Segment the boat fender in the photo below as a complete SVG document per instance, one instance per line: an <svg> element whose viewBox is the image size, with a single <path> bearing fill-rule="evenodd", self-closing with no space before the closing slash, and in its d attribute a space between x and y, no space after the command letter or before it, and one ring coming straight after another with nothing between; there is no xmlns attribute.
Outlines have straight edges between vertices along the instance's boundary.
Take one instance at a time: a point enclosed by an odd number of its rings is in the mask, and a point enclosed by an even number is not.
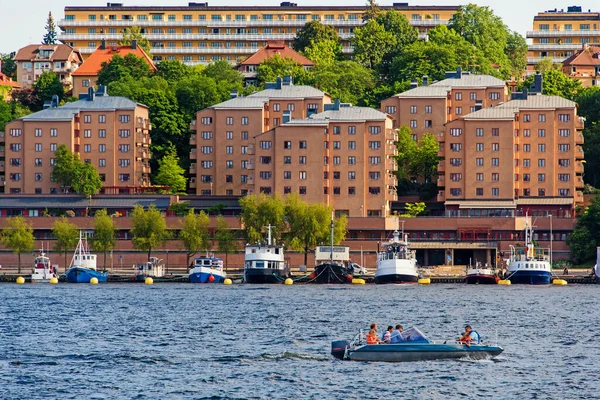
<svg viewBox="0 0 600 400"><path fill-rule="evenodd" d="M25 283L25 279L24 278L19 276L18 278L17 276L16 283L19 284L23 284Z"/></svg>
<svg viewBox="0 0 600 400"><path fill-rule="evenodd" d="M211 283L215 281L215 279L213 275L211 275L208 277L208 281L211 282Z"/></svg>
<svg viewBox="0 0 600 400"><path fill-rule="evenodd" d="M352 282L353 278L354 277L350 274L349 273L346 277L346 281L348 282Z"/></svg>

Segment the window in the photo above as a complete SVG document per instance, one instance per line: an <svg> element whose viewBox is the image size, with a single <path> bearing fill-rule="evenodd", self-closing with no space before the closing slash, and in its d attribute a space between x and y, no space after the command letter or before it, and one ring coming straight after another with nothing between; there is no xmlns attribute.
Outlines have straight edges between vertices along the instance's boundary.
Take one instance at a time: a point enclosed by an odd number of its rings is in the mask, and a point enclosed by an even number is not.
<svg viewBox="0 0 600 400"><path fill-rule="evenodd" d="M284 189L284 194L291 194L291 187L289 186L285 186Z"/></svg>
<svg viewBox="0 0 600 400"><path fill-rule="evenodd" d="M545 182L545 174L538 174L538 182Z"/></svg>
<svg viewBox="0 0 600 400"><path fill-rule="evenodd" d="M226 154L233 154L233 146L226 146Z"/></svg>
<svg viewBox="0 0 600 400"><path fill-rule="evenodd" d="M55 143L51 143L50 145L50 149L52 152L56 152L57 148L57 144Z"/></svg>
<svg viewBox="0 0 600 400"><path fill-rule="evenodd" d="M356 142L354 141L349 141L348 144L348 149L351 150L355 150L356 148Z"/></svg>
<svg viewBox="0 0 600 400"><path fill-rule="evenodd" d="M306 186L300 186L299 189L299 194L302 195L306 195Z"/></svg>
<svg viewBox="0 0 600 400"><path fill-rule="evenodd" d="M356 158L353 156L349 156L348 159L348 164L351 165L355 165L356 163Z"/></svg>
<svg viewBox="0 0 600 400"><path fill-rule="evenodd" d="M124 138L126 138L130 136L130 130L119 130L119 137Z"/></svg>
<svg viewBox="0 0 600 400"><path fill-rule="evenodd" d="M270 141L260 141L260 148L266 150L267 150L271 148L272 142Z"/></svg>
<svg viewBox="0 0 600 400"><path fill-rule="evenodd" d="M373 150L378 150L380 148L381 144L381 142L379 141L370 141L369 144L369 148Z"/></svg>
<svg viewBox="0 0 600 400"><path fill-rule="evenodd" d="M425 106L425 113L427 114L431 114L432 112L432 106Z"/></svg>
<svg viewBox="0 0 600 400"><path fill-rule="evenodd" d="M477 93L475 92L470 92L470 100L477 100Z"/></svg>
<svg viewBox="0 0 600 400"><path fill-rule="evenodd" d="M496 182L499 181L499 173L492 173L491 176L491 180Z"/></svg>
<svg viewBox="0 0 600 400"><path fill-rule="evenodd" d="M249 123L249 118L247 117L242 117L241 120L241 124L244 125L248 125Z"/></svg>
<svg viewBox="0 0 600 400"><path fill-rule="evenodd" d="M91 144L85 144L84 147L84 152L86 153L90 153L91 151Z"/></svg>
<svg viewBox="0 0 600 400"><path fill-rule="evenodd" d="M299 179L302 180L306 180L306 171L300 171L299 174Z"/></svg>
<svg viewBox="0 0 600 400"><path fill-rule="evenodd" d="M268 180L271 179L271 172L269 171L262 171L259 173L260 179L264 180Z"/></svg>
<svg viewBox="0 0 600 400"><path fill-rule="evenodd" d="M570 145L568 144L559 144L558 147L558 151L561 152L568 152L570 149Z"/></svg>
<svg viewBox="0 0 600 400"><path fill-rule="evenodd" d="M339 149L337 150L341 149L341 142L337 141L334 141L333 144L333 149ZM325 143L327 143L326 141Z"/></svg>
<svg viewBox="0 0 600 400"><path fill-rule="evenodd" d="M305 141L299 141L299 148L302 149L306 149L307 147L307 142Z"/></svg>
<svg viewBox="0 0 600 400"><path fill-rule="evenodd" d="M379 187L369 187L369 194L374 195L379 195L381 192L381 188Z"/></svg>
<svg viewBox="0 0 600 400"><path fill-rule="evenodd" d="M379 180L380 178L380 172L369 172L369 179L374 180Z"/></svg>
<svg viewBox="0 0 600 400"><path fill-rule="evenodd" d="M349 171L348 174L348 180L355 180L356 176L355 172L353 171Z"/></svg>
<svg viewBox="0 0 600 400"><path fill-rule="evenodd" d="M354 126L348 126L348 133L349 135L353 135L356 134L356 127Z"/></svg>
<svg viewBox="0 0 600 400"><path fill-rule="evenodd" d="M461 115L462 113L462 107L456 107L455 110L455 114L457 115Z"/></svg>
<svg viewBox="0 0 600 400"><path fill-rule="evenodd" d="M476 176L476 181L483 181L484 177L484 174L482 173L477 173Z"/></svg>
<svg viewBox="0 0 600 400"><path fill-rule="evenodd" d="M35 131L35 136L37 137L41 137L42 135L42 129L36 128Z"/></svg>
<svg viewBox="0 0 600 400"><path fill-rule="evenodd" d="M294 103L288 103L287 108L287 110L291 111L295 111L295 107Z"/></svg>
<svg viewBox="0 0 600 400"><path fill-rule="evenodd" d="M299 164L303 165L306 164L306 156L300 156L299 159Z"/></svg>
<svg viewBox="0 0 600 400"><path fill-rule="evenodd" d="M99 159L99 167L105 167L106 165L106 159Z"/></svg>
<svg viewBox="0 0 600 400"><path fill-rule="evenodd" d="M233 125L233 117L226 117L226 125Z"/></svg>
<svg viewBox="0 0 600 400"><path fill-rule="evenodd" d="M36 143L35 146L35 151L37 152L41 152L42 150L42 144L40 143Z"/></svg>
<svg viewBox="0 0 600 400"><path fill-rule="evenodd" d="M525 182L529 182L531 179L530 174L523 174L523 181Z"/></svg>
<svg viewBox="0 0 600 400"><path fill-rule="evenodd" d="M246 131L242 131L241 134L241 140L248 140L248 132Z"/></svg>
<svg viewBox="0 0 600 400"><path fill-rule="evenodd" d="M482 143L477 143L476 146L476 150L477 152L481 152L484 151L484 144Z"/></svg>
<svg viewBox="0 0 600 400"><path fill-rule="evenodd" d="M546 115L544 114L539 114L538 117L538 122L545 122L546 120Z"/></svg>
<svg viewBox="0 0 600 400"><path fill-rule="evenodd" d="M212 117L202 117L201 119L201 123L204 125L208 125L212 124Z"/></svg>
<svg viewBox="0 0 600 400"><path fill-rule="evenodd" d="M460 128L451 128L450 131L450 135L453 136L458 136L462 135L462 129Z"/></svg>
<svg viewBox="0 0 600 400"><path fill-rule="evenodd" d="M483 188L476 188L476 196L483 196Z"/></svg>
<svg viewBox="0 0 600 400"><path fill-rule="evenodd" d="M538 152L545 152L545 144L538 144ZM559 146L560 148L560 145Z"/></svg>
<svg viewBox="0 0 600 400"><path fill-rule="evenodd" d="M492 158L492 166L499 166L499 159L497 158Z"/></svg>
<svg viewBox="0 0 600 400"><path fill-rule="evenodd" d="M291 164L291 157L289 156L284 156L283 163L286 164Z"/></svg>
<svg viewBox="0 0 600 400"><path fill-rule="evenodd" d="M130 116L128 115L120 115L119 117L119 121L122 123L126 123L130 122Z"/></svg>
<svg viewBox="0 0 600 400"><path fill-rule="evenodd" d="M340 195L341 193L340 187L338 186L334 187L333 188L333 194L336 195Z"/></svg>
<svg viewBox="0 0 600 400"><path fill-rule="evenodd" d="M211 154L213 150L212 146L202 146L201 149L201 153L204 154Z"/></svg>
<svg viewBox="0 0 600 400"><path fill-rule="evenodd" d="M130 164L130 160L128 159L119 159L118 161L118 165L121 167L128 167Z"/></svg>
<svg viewBox="0 0 600 400"><path fill-rule="evenodd" d="M544 197L545 195L545 189L541 188L539 189L538 190L538 196L540 197Z"/></svg>
<svg viewBox="0 0 600 400"><path fill-rule="evenodd" d="M523 147L523 152L530 152L531 146L530 144L524 144Z"/></svg>
<svg viewBox="0 0 600 400"><path fill-rule="evenodd" d="M100 129L98 132L99 138L106 138L106 130L104 129Z"/></svg>
<svg viewBox="0 0 600 400"><path fill-rule="evenodd" d="M333 134L335 135L339 135L341 132L341 127L339 126L334 126L333 129Z"/></svg>
<svg viewBox="0 0 600 400"><path fill-rule="evenodd" d="M489 96L490 98L490 100L499 100L500 98L500 93L498 92L491 92Z"/></svg>
<svg viewBox="0 0 600 400"><path fill-rule="evenodd" d="M372 165L377 165L381 163L381 158L379 157L369 157L369 163Z"/></svg>
<svg viewBox="0 0 600 400"><path fill-rule="evenodd" d="M462 192L463 191L459 188L451 188L450 191L450 195L455 197L457 196L461 196Z"/></svg>
<svg viewBox="0 0 600 400"><path fill-rule="evenodd" d="M484 159L482 158L476 158L476 166L484 166Z"/></svg>
<svg viewBox="0 0 600 400"><path fill-rule="evenodd" d="M492 151L494 152L498 152L499 150L499 143L492 143Z"/></svg>
<svg viewBox="0 0 600 400"><path fill-rule="evenodd" d="M129 152L130 148L130 145L128 144L120 144L119 147L119 151L122 152Z"/></svg>
<svg viewBox="0 0 600 400"><path fill-rule="evenodd" d="M462 150L462 143L450 143L450 150L454 152L457 152Z"/></svg>
<svg viewBox="0 0 600 400"><path fill-rule="evenodd" d="M99 144L99 152L102 153L106 152L106 144Z"/></svg>
<svg viewBox="0 0 600 400"><path fill-rule="evenodd" d="M35 166L38 167L42 166L42 159L40 158L36 158L35 161Z"/></svg>
<svg viewBox="0 0 600 400"><path fill-rule="evenodd" d="M119 181L122 182L126 182L130 180L130 174L119 174L118 177Z"/></svg>
<svg viewBox="0 0 600 400"><path fill-rule="evenodd" d="M377 126L369 126L369 133L372 134L379 134L381 131L381 127Z"/></svg>
<svg viewBox="0 0 600 400"><path fill-rule="evenodd" d="M499 136L499 128L492 128L492 136Z"/></svg>
<svg viewBox="0 0 600 400"><path fill-rule="evenodd" d="M558 161L558 165L561 167L568 167L570 164L570 160L568 159L559 159Z"/></svg>
<svg viewBox="0 0 600 400"><path fill-rule="evenodd" d="M538 129L538 137L545 137L545 129Z"/></svg>
<svg viewBox="0 0 600 400"><path fill-rule="evenodd" d="M340 179L340 175L341 176L339 171L334 171L333 174L333 179L338 180Z"/></svg>
<svg viewBox="0 0 600 400"><path fill-rule="evenodd" d="M355 187L348 187L348 195L355 195L356 193Z"/></svg>
<svg viewBox="0 0 600 400"><path fill-rule="evenodd" d="M11 129L10 132L10 136L15 137L21 136L21 132L22 133L21 129Z"/></svg>
<svg viewBox="0 0 600 400"><path fill-rule="evenodd" d="M453 166L458 166L462 165L462 159L460 158L451 158L450 160L450 164Z"/></svg>
<svg viewBox="0 0 600 400"><path fill-rule="evenodd" d="M291 179L291 171L284 171L283 176L284 179L287 180Z"/></svg>
<svg viewBox="0 0 600 400"><path fill-rule="evenodd" d="M524 114L523 117L523 122L530 122L531 118L530 119L530 114Z"/></svg>
<svg viewBox="0 0 600 400"><path fill-rule="evenodd" d="M523 136L525 137L529 137L531 136L530 131L530 129L524 129L523 132Z"/></svg>
<svg viewBox="0 0 600 400"><path fill-rule="evenodd" d="M484 135L484 129L482 128L476 128L476 136L481 137L485 136Z"/></svg>
<svg viewBox="0 0 600 400"><path fill-rule="evenodd" d="M499 196L499 188L492 188L491 191L491 195L495 197Z"/></svg>
<svg viewBox="0 0 600 400"><path fill-rule="evenodd" d="M460 173L451 173L450 176L450 180L456 182L457 182L462 180L462 174Z"/></svg>
<svg viewBox="0 0 600 400"><path fill-rule="evenodd" d="M397 110L397 107L395 106L386 106L386 113L389 114L395 114Z"/></svg>
<svg viewBox="0 0 600 400"><path fill-rule="evenodd" d="M568 129L559 129L558 132L559 136L562 137L566 137L570 136L570 130Z"/></svg>
<svg viewBox="0 0 600 400"><path fill-rule="evenodd" d="M427 128L431 128L433 126L432 121L433 120L425 120L425 127Z"/></svg>
<svg viewBox="0 0 600 400"><path fill-rule="evenodd" d="M333 156L333 164L335 165L339 165L341 162L341 158L339 156L335 156L334 158Z"/></svg>
<svg viewBox="0 0 600 400"><path fill-rule="evenodd" d="M91 115L84 115L84 123L91 123Z"/></svg>
<svg viewBox="0 0 600 400"><path fill-rule="evenodd" d="M410 123L410 128L417 128L417 121L415 120L411 120Z"/></svg>
<svg viewBox="0 0 600 400"><path fill-rule="evenodd" d="M462 100L462 93L460 92L456 92L455 95L455 100Z"/></svg>
<svg viewBox="0 0 600 400"><path fill-rule="evenodd" d="M410 114L417 114L417 106L410 106Z"/></svg>
<svg viewBox="0 0 600 400"><path fill-rule="evenodd" d="M558 180L564 182L568 182L570 179L570 174L558 174Z"/></svg>
<svg viewBox="0 0 600 400"><path fill-rule="evenodd" d="M558 189L558 195L564 197L569 196L569 194L570 190L568 189Z"/></svg>
<svg viewBox="0 0 600 400"><path fill-rule="evenodd" d="M568 122L570 119L570 114L559 114L558 117L559 121L562 122Z"/></svg>
<svg viewBox="0 0 600 400"><path fill-rule="evenodd" d="M279 112L280 110L280 104L278 103L274 103L273 106L273 111Z"/></svg>

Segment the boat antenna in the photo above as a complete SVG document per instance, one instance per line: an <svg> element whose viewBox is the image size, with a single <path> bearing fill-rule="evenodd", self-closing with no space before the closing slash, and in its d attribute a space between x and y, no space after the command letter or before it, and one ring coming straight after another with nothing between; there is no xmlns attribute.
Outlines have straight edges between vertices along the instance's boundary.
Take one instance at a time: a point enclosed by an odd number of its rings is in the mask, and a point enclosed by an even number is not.
<svg viewBox="0 0 600 400"><path fill-rule="evenodd" d="M331 231L331 237L330 257L330 261L333 265L333 256L334 236L334 211L332 211L331 218L331 225L330 223Z"/></svg>

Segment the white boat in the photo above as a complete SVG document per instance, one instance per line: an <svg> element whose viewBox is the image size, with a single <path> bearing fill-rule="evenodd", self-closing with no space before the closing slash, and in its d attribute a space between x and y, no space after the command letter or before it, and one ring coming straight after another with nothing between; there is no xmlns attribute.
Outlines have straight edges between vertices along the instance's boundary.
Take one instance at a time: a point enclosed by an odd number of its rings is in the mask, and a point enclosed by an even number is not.
<svg viewBox="0 0 600 400"><path fill-rule="evenodd" d="M247 283L279 283L291 276L289 267L285 261L284 256L284 246L280 244L275 244L271 234L271 230L272 226L267 226L268 234L268 239L266 244L259 243L254 245L247 244L245 250L244 275L244 281Z"/></svg>
<svg viewBox="0 0 600 400"><path fill-rule="evenodd" d="M39 255L35 257L34 262L31 278L32 283L39 282L49 282L51 278L55 277L58 278L58 265L52 265L49 258L44 254L43 245Z"/></svg>
<svg viewBox="0 0 600 400"><path fill-rule="evenodd" d="M393 238L389 241L382 244L382 250L378 252L377 261L377 269L374 279L375 283L417 283L418 279L417 262L414 250L410 250L407 236L404 236L404 240L400 240L400 233L396 230L393 234Z"/></svg>
<svg viewBox="0 0 600 400"><path fill-rule="evenodd" d="M192 283L220 283L224 281L226 277L226 273L223 268L223 263L222 259L207 254L206 257L200 257L194 258L193 263L190 267L189 272L189 281Z"/></svg>
<svg viewBox="0 0 600 400"><path fill-rule="evenodd" d="M499 278L494 269L490 267L486 264L482 267L481 263L476 263L476 266L468 266L466 274L466 284L496 284Z"/></svg>
<svg viewBox="0 0 600 400"><path fill-rule="evenodd" d="M135 266L134 280L143 281L148 277L157 278L165 276L163 260L156 257L150 257L149 261L139 264Z"/></svg>
<svg viewBox="0 0 600 400"><path fill-rule="evenodd" d="M549 254L549 249L535 248L533 241L533 230L530 218L526 216L525 225L525 247L514 246L510 245L510 256L506 278L514 284L550 284L552 272Z"/></svg>

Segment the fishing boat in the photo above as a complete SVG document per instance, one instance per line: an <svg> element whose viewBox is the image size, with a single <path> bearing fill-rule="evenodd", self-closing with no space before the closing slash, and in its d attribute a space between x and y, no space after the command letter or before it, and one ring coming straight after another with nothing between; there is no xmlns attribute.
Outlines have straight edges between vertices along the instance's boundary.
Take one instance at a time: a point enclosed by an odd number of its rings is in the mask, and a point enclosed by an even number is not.
<svg viewBox="0 0 600 400"><path fill-rule="evenodd" d="M92 278L96 278L100 282L107 282L108 278L108 272L103 272L97 271L96 265L97 261L97 255L90 253L87 240L82 231L80 231L79 241L69 267L65 274L67 282L74 283L89 283Z"/></svg>
<svg viewBox="0 0 600 400"><path fill-rule="evenodd" d="M489 346L481 343L468 345L460 343L435 343L427 338L417 327L411 327L401 333L401 342L390 344L366 344L365 337L361 330L353 340L337 340L332 342L331 354L336 358L343 360L381 362L399 362L420 361L440 359L487 359L495 357L503 352L503 348L498 346Z"/></svg>
<svg viewBox="0 0 600 400"><path fill-rule="evenodd" d="M40 254L35 257L34 262L31 278L32 283L41 282L49 282L51 278L55 277L58 278L58 265L52 265L48 256L44 252L43 245L41 251L40 249Z"/></svg>
<svg viewBox="0 0 600 400"><path fill-rule="evenodd" d="M378 252L377 259L377 268L374 280L375 283L418 283L417 261L414 251L409 249L409 244L407 239L407 235L403 235L404 240L400 240L400 234L397 230L393 232L392 240L382 244L382 250Z"/></svg>
<svg viewBox="0 0 600 400"><path fill-rule="evenodd" d="M163 260L156 257L150 257L148 262L141 263L136 265L133 280L138 281L145 281L146 277L159 278L165 276Z"/></svg>
<svg viewBox="0 0 600 400"><path fill-rule="evenodd" d="M244 273L244 281L247 283L282 283L286 278L291 277L290 266L285 262L284 255L284 246L281 244L276 244L272 238L271 225L267 227L267 241L265 245L260 243L253 245L246 245L245 250Z"/></svg>
<svg viewBox="0 0 600 400"><path fill-rule="evenodd" d="M226 273L223 267L223 260L214 256L213 254L208 254L204 257L194 258L193 262L189 270L189 281L192 283L220 283L224 281L226 277Z"/></svg>
<svg viewBox="0 0 600 400"><path fill-rule="evenodd" d="M466 284L496 284L499 279L500 279L493 268L491 268L486 264L485 266L481 266L481 263L477 262L474 266L468 266L466 273Z"/></svg>
<svg viewBox="0 0 600 400"><path fill-rule="evenodd" d="M552 272L550 260L550 249L536 248L533 242L533 228L530 220L526 215L525 226L525 247L514 246L510 245L510 256L507 273L505 279L509 280L514 284L550 284L551 280Z"/></svg>
<svg viewBox="0 0 600 400"><path fill-rule="evenodd" d="M351 283L355 275L355 270L361 269L361 267L350 262L349 247L345 246L318 246L315 250L315 261L316 265L314 270L309 276L309 282L314 283L323 283L327 284L334 283Z"/></svg>

